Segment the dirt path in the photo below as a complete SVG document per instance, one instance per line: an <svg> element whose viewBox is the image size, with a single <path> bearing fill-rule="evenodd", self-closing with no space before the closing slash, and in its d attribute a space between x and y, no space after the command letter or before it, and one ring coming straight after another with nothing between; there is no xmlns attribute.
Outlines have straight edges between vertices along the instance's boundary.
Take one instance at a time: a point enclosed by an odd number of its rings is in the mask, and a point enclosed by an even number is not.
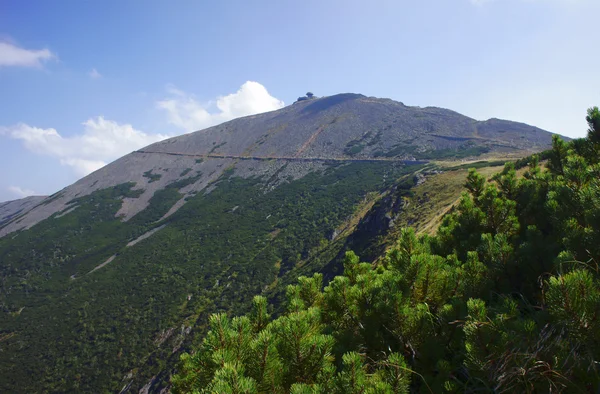
<svg viewBox="0 0 600 394"><path fill-rule="evenodd" d="M216 154L193 154L177 152L168 152L141 150L139 150L135 153L154 154L160 154L178 156L202 158L232 159L247 160L256 160L260 161L279 160L305 162L328 162L332 161L341 162L396 162L411 165L425 164L430 161L424 160L408 160L393 158L355 158L337 157L329 158L307 157L283 156L248 156L238 155Z"/></svg>
<svg viewBox="0 0 600 394"><path fill-rule="evenodd" d="M164 224L160 226L148 231L134 240L129 242L126 246L129 247L133 246L139 242L149 237L166 226L166 224Z"/></svg>
<svg viewBox="0 0 600 394"><path fill-rule="evenodd" d="M101 268L113 261L116 257L116 255L113 255L106 260L106 261L95 267L95 268L88 272L88 275Z"/></svg>
<svg viewBox="0 0 600 394"><path fill-rule="evenodd" d="M325 128L326 127L322 126L317 129L315 133L312 134L309 138L300 148L293 157L298 158L312 143Z"/></svg>

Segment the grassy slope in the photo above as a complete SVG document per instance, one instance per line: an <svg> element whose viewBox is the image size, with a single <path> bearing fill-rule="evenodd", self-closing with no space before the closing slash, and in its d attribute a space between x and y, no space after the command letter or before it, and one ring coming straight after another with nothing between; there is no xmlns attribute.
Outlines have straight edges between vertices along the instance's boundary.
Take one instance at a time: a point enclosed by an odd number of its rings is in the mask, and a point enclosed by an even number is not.
<svg viewBox="0 0 600 394"><path fill-rule="evenodd" d="M426 182L418 186L413 189L414 196L409 199L409 204L406 210L406 215L403 216L399 226L412 226L420 233L424 233L433 234L437 230L442 218L452 207L458 201L463 190L468 170L464 168L462 169L451 170L429 177ZM502 167L482 167L478 169L479 173L488 178L500 171Z"/></svg>

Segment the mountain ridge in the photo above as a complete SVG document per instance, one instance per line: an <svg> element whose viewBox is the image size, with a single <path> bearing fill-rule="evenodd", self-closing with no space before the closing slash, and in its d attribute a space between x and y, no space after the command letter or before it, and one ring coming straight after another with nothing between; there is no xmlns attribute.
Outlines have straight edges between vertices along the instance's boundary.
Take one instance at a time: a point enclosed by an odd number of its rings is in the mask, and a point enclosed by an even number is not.
<svg viewBox="0 0 600 394"><path fill-rule="evenodd" d="M412 107L390 99L382 99L351 93L345 93L295 103L279 110L235 119L209 128L160 141L124 156L103 167L19 214L19 218L0 222L0 237L18 230L27 229L44 219L66 210L69 201L101 189L131 181L145 190L139 198L123 200L125 208L118 214L128 219L145 208L156 191L182 177L166 173L172 165L179 175L188 168L202 173L185 191L187 196L200 191L221 174L223 169L249 157L266 160L307 161L312 158L319 161L386 160L424 160L435 159L437 151L446 149L451 157L460 148L476 156L483 151L532 153L546 148L550 145L550 133L530 125L493 118L485 121L478 121L451 110L435 107ZM284 174L298 177L318 167L305 163ZM178 153L183 156L169 161L148 155ZM238 168L237 172L244 176L254 176L248 169ZM205 163L196 163L203 157L210 159ZM265 171L275 173L275 165Z"/></svg>

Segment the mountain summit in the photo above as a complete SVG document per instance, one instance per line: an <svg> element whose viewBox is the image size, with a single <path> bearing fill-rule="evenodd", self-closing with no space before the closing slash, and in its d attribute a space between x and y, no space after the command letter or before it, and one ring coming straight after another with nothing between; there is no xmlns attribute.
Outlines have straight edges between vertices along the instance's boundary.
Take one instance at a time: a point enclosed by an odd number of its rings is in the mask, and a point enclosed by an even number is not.
<svg viewBox="0 0 600 394"><path fill-rule="evenodd" d="M139 197L125 199L117 215L127 220L146 208L153 194L176 180L184 180L183 195L167 214L171 214L184 204L187 198L204 189L230 167L240 177L270 176L277 174L278 179L299 178L326 165L330 161L336 162L421 160L474 157L489 152L526 154L549 148L551 141L551 133L529 125L497 119L478 121L449 110L433 107L410 107L395 101L348 93L298 102L279 110L237 119L206 129L161 141L125 156L71 185L29 210L22 211L18 218L6 223L0 223L0 236L32 226L54 214L73 208L68 202L98 190L128 182L135 182L134 190L141 190Z"/></svg>

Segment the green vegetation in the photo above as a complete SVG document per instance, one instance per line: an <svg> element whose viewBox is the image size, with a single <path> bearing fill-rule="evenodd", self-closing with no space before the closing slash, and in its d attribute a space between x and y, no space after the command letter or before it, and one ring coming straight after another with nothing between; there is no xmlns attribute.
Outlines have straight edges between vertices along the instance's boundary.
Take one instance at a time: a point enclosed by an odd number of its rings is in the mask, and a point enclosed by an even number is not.
<svg viewBox="0 0 600 394"><path fill-rule="evenodd" d="M131 380L124 379L131 371L138 380L135 384L141 387L153 376L176 362L179 349L193 343L196 333L204 334L207 316L214 312L246 313L249 309L253 296L268 288L276 293L303 273L312 273L322 268L330 260L314 258L316 251L327 245L334 258L344 242L330 246L327 240L331 233L349 218L368 193L389 189L398 178L419 168L386 163L355 163L337 166L282 184L269 192L265 192L266 179L235 177L231 168L216 182L213 191L190 197L183 207L163 221L158 221L182 195L179 190L199 178L192 176L173 183L155 193L148 207L125 223L115 218L124 197L136 198L142 192L133 190L133 183L98 191L70 202L78 209L59 218L52 217L25 231L0 239L1 280L0 305L0 392L116 392ZM166 225L147 239L129 248L126 244L162 224ZM100 269L90 272L114 254L116 259Z"/></svg>
<svg viewBox="0 0 600 394"><path fill-rule="evenodd" d="M351 251L345 256L344 275L335 277L324 289L322 274L298 278L298 284L288 286L285 313L275 319L269 315L266 298L255 297L252 311L246 316L230 318L222 312L209 318L210 331L194 353L182 355L181 373L173 377L174 392L225 393L377 393L440 392L463 393L488 392L542 393L553 392L597 392L600 388L600 273L597 265L600 260L600 112L595 108L588 110L589 138L566 143L555 136L545 171L540 168L537 156L532 157L523 178L517 178L514 163L510 163L489 182L472 168L466 180L466 191L453 211L446 215L436 235L417 237L413 229L403 229L397 243L377 266L361 262Z"/></svg>
<svg viewBox="0 0 600 394"><path fill-rule="evenodd" d="M365 146L361 144L351 144L349 143L347 147L344 149L344 153L347 155L352 156L356 154L361 152L364 148Z"/></svg>
<svg viewBox="0 0 600 394"><path fill-rule="evenodd" d="M474 168L476 169L488 167L495 167L504 166L506 162L505 160L497 160L491 161L481 160L483 161L478 161L476 162L459 165L445 168L445 170L450 170L465 169Z"/></svg>
<svg viewBox="0 0 600 394"><path fill-rule="evenodd" d="M479 156L486 153L490 152L491 149L489 147L481 146L476 146L464 145L455 149L451 148L439 149L425 152L415 155L415 159L459 159L469 157Z"/></svg>
<svg viewBox="0 0 600 394"><path fill-rule="evenodd" d="M515 169L519 170L520 169L527 167L532 161L533 160L541 161L545 161L549 159L550 158L552 154L552 150L547 150L537 154L528 156L517 160L515 163Z"/></svg>
<svg viewBox="0 0 600 394"><path fill-rule="evenodd" d="M143 177L147 178L149 179L148 183L151 183L159 180L162 176L161 174L154 174L153 175L152 170L150 170L143 173Z"/></svg>
<svg viewBox="0 0 600 394"><path fill-rule="evenodd" d="M224 141L220 143L213 146L209 153L210 154L214 153L217 149L223 146L228 142Z"/></svg>
<svg viewBox="0 0 600 394"><path fill-rule="evenodd" d="M346 155L351 156L361 152L366 146L372 146L378 144L381 140L381 138L384 130L380 130L375 133L372 129L365 134L361 138L350 141L345 147L344 152ZM390 126L386 127L389 128Z"/></svg>
<svg viewBox="0 0 600 394"><path fill-rule="evenodd" d="M62 197L62 190L53 194L47 198L41 203L44 205L46 205L59 198Z"/></svg>
<svg viewBox="0 0 600 394"><path fill-rule="evenodd" d="M436 160L451 159L459 159L477 156L490 152L490 148L483 146L475 146L468 143L455 148L448 148L420 151L418 146L411 145L410 143L396 144L392 149L386 152L378 151L373 155L377 156L394 157L402 155L410 155L419 160L424 159Z"/></svg>
<svg viewBox="0 0 600 394"><path fill-rule="evenodd" d="M197 171L195 176L193 176L176 181L166 186L167 189L180 189L185 187L194 183L200 179L202 175L202 171Z"/></svg>

